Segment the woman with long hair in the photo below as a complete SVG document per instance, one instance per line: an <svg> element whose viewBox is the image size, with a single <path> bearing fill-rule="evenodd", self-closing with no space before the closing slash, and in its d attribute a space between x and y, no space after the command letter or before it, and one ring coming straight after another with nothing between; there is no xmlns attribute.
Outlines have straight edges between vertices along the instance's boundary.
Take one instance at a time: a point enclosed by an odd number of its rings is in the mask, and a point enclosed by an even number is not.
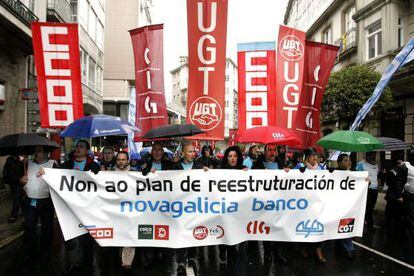
<svg viewBox="0 0 414 276"><path fill-rule="evenodd" d="M249 169L243 165L243 156L241 151L238 146L231 146L225 150L225 152L219 169L230 169L245 170ZM229 258L228 264L234 265L236 257L236 245L229 246L227 245L219 245L219 258L222 263L227 263L227 255Z"/></svg>

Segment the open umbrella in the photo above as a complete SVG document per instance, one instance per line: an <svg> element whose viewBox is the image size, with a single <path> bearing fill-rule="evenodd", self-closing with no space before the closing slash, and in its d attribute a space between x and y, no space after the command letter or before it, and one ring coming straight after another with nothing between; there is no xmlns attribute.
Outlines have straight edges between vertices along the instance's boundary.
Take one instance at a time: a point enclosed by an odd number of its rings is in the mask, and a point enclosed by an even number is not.
<svg viewBox="0 0 414 276"><path fill-rule="evenodd" d="M125 120L121 119L122 118L106 115L90 115L77 120L68 125L61 133L60 136L63 137L89 138L106 136L127 135L130 133L140 131L139 129Z"/></svg>
<svg viewBox="0 0 414 276"><path fill-rule="evenodd" d="M258 127L252 128L245 130L243 134L239 136L238 141L242 143L253 143L272 144L270 143L285 145L295 147L300 147L301 145L300 139L292 132L285 128L269 126L264 126L262 127Z"/></svg>
<svg viewBox="0 0 414 276"><path fill-rule="evenodd" d="M346 152L368 152L383 148L385 147L380 141L368 133L360 131L350 131L352 130L344 131L336 131L324 137L317 142L317 144L327 149L332 149L341 151Z"/></svg>
<svg viewBox="0 0 414 276"><path fill-rule="evenodd" d="M379 137L378 140L384 145L384 149L377 150L380 151L390 151L405 150L410 149L410 145L407 144L403 141L395 138L387 137Z"/></svg>
<svg viewBox="0 0 414 276"><path fill-rule="evenodd" d="M16 134L7 135L1 138L0 139L0 156L3 156L16 154L25 155L29 155L34 153L34 148L37 146L43 146L47 152L52 151L60 147L56 142L55 142L48 139L42 136L32 133L22 133Z"/></svg>
<svg viewBox="0 0 414 276"><path fill-rule="evenodd" d="M182 124L178 125L169 125L163 126L149 130L143 137L145 139L149 139L170 138L188 136L192 136L198 134L204 133L204 131L203 131L196 126L192 124Z"/></svg>

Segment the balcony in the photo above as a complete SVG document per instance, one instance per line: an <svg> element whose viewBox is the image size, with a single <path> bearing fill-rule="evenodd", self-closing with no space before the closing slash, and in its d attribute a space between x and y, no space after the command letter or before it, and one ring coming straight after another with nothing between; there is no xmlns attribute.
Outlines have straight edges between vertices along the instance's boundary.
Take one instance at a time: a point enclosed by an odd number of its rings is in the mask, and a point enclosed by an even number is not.
<svg viewBox="0 0 414 276"><path fill-rule="evenodd" d="M1 5L18 18L26 25L30 27L31 22L36 21L38 21L38 17L27 7L21 2L18 0L0 0L0 5Z"/></svg>
<svg viewBox="0 0 414 276"><path fill-rule="evenodd" d="M340 60L348 56L357 51L357 29L354 27L342 35L342 37L335 41L335 45L341 45L340 48L339 58Z"/></svg>
<svg viewBox="0 0 414 276"><path fill-rule="evenodd" d="M69 1L63 0L48 0L47 5L47 20L53 22L70 22L71 18L71 9Z"/></svg>

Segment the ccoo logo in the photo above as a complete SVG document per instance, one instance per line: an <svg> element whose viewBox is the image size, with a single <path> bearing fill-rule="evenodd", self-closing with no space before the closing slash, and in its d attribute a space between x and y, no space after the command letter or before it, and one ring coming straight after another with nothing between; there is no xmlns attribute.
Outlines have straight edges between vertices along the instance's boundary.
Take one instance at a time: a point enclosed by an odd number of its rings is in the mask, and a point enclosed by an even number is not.
<svg viewBox="0 0 414 276"><path fill-rule="evenodd" d="M270 228L269 226L265 226L265 222L261 221L261 222L254 220L256 221L250 221L247 225L246 229L248 234L258 234L256 233L265 234L269 234L270 232Z"/></svg>
<svg viewBox="0 0 414 276"><path fill-rule="evenodd" d="M304 52L304 48L302 42L294 35L288 35L284 37L283 37L279 44L279 51L284 58L289 61L296 61L300 60L303 56Z"/></svg>

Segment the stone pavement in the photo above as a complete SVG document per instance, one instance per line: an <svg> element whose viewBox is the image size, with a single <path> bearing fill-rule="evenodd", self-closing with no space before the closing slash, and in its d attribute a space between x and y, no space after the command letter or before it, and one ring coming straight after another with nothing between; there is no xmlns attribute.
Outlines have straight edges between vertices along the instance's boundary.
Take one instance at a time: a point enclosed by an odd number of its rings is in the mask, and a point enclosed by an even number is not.
<svg viewBox="0 0 414 276"><path fill-rule="evenodd" d="M12 201L11 196L9 190L2 190L0 193L0 249L4 247L19 237L23 234L23 227L24 217L20 215L14 223L9 223L7 220L9 216L12 205Z"/></svg>

